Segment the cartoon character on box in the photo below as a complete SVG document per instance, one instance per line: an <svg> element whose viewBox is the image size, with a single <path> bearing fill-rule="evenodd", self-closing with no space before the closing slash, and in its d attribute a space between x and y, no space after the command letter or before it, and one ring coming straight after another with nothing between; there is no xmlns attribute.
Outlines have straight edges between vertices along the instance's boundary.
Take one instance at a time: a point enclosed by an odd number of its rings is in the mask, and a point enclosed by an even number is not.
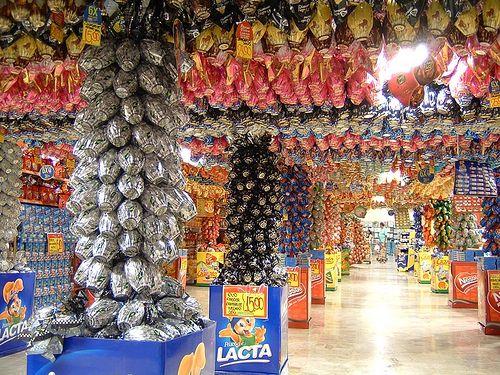
<svg viewBox="0 0 500 375"><path fill-rule="evenodd" d="M196 350L193 352L184 356L179 366L178 371L178 375L200 375L201 371L205 368L206 362L205 346L203 342L198 344Z"/></svg>
<svg viewBox="0 0 500 375"><path fill-rule="evenodd" d="M3 298L6 304L7 304L6 309L2 312L0 312L0 320L6 320L10 326L21 322L25 317L26 311L26 307L22 305L22 301L18 295L24 288L23 281L22 279L18 279L13 282L7 282L3 289Z"/></svg>
<svg viewBox="0 0 500 375"><path fill-rule="evenodd" d="M245 346L250 346L257 345L265 341L266 328L264 326L256 327L256 319L252 317L246 317L242 318L232 318L225 329L221 330L219 333L219 337L226 337L231 339L238 347Z"/></svg>

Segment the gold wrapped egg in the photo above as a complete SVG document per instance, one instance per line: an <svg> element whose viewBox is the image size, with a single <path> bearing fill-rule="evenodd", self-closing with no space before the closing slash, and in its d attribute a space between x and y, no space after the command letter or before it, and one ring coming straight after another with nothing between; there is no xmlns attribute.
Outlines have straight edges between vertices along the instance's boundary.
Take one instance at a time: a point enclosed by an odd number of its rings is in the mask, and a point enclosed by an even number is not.
<svg viewBox="0 0 500 375"><path fill-rule="evenodd" d="M202 31L201 32L195 40L195 46L196 50L200 52L207 53L213 46L215 42L213 36L212 31L214 27L210 27Z"/></svg>
<svg viewBox="0 0 500 375"><path fill-rule="evenodd" d="M3 60L8 64L12 64L16 61L18 57L17 52L17 46L14 42L13 44L3 50Z"/></svg>
<svg viewBox="0 0 500 375"><path fill-rule="evenodd" d="M55 51L53 48L42 41L38 39L35 40L36 44L38 53L42 58L46 59L50 59L54 55Z"/></svg>
<svg viewBox="0 0 500 375"><path fill-rule="evenodd" d="M257 43L262 39L266 32L267 28L267 27L258 20L256 20L252 25L253 40L253 44Z"/></svg>
<svg viewBox="0 0 500 375"><path fill-rule="evenodd" d="M30 13L28 6L23 3L24 4L12 3L11 4L10 10L11 16L16 22L20 22L28 20Z"/></svg>
<svg viewBox="0 0 500 375"><path fill-rule="evenodd" d="M14 24L9 16L5 15L0 15L0 33L8 33L11 29L13 25Z"/></svg>
<svg viewBox="0 0 500 375"><path fill-rule="evenodd" d="M387 0L387 13L389 21L396 32L402 32L408 22L404 11L395 0Z"/></svg>
<svg viewBox="0 0 500 375"><path fill-rule="evenodd" d="M431 0L428 8L426 14L428 28L432 35L439 37L443 37L448 26L450 22L450 18L444 9L442 5L440 0Z"/></svg>
<svg viewBox="0 0 500 375"><path fill-rule="evenodd" d="M34 29L38 29L44 26L46 22L46 17L42 15L42 13L40 9L36 3L34 2L32 5L29 20L30 23Z"/></svg>
<svg viewBox="0 0 500 375"><path fill-rule="evenodd" d="M51 12L58 13L56 12L61 12L65 9L66 5L66 4L65 0L47 0L47 4Z"/></svg>
<svg viewBox="0 0 500 375"><path fill-rule="evenodd" d="M471 7L471 8L464 12L459 15L455 23L456 28L465 36L468 37L476 33L478 27L477 16L477 12L475 7Z"/></svg>
<svg viewBox="0 0 500 375"><path fill-rule="evenodd" d="M30 35L26 34L16 41L17 49L17 54L20 59L25 60L30 60L34 55L37 49L35 39Z"/></svg>
<svg viewBox="0 0 500 375"><path fill-rule="evenodd" d="M294 20L292 20L291 25L291 29L290 33L288 37L289 44L291 49L296 51L300 51L302 44L306 38L307 33L308 29L307 26L304 30L300 30L296 24Z"/></svg>
<svg viewBox="0 0 500 375"><path fill-rule="evenodd" d="M282 31L276 27L271 23L269 23L267 27L266 40L268 49L275 52L285 44L287 40L287 35Z"/></svg>
<svg viewBox="0 0 500 375"><path fill-rule="evenodd" d="M487 31L492 32L496 32L500 27L500 1L496 0L485 0L483 7L482 16L484 27Z"/></svg>
<svg viewBox="0 0 500 375"><path fill-rule="evenodd" d="M66 40L66 44L69 56L74 57L74 58L79 56L82 52L85 46L85 44L75 33L71 33L71 34Z"/></svg>
<svg viewBox="0 0 500 375"><path fill-rule="evenodd" d="M234 31L234 26L230 29L232 30L227 31L219 26L218 25L214 25L212 31L212 33L214 40L215 45L222 51L228 50L232 44L233 37Z"/></svg>
<svg viewBox="0 0 500 375"><path fill-rule="evenodd" d="M353 34L355 40L363 41L368 39L373 26L373 11L371 6L363 0L349 15L347 21L349 27Z"/></svg>

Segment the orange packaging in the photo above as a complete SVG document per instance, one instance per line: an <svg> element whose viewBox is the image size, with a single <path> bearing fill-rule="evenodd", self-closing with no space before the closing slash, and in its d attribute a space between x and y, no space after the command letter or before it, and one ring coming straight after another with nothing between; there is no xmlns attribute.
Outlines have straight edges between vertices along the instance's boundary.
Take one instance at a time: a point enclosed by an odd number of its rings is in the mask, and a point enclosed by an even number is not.
<svg viewBox="0 0 500 375"><path fill-rule="evenodd" d="M296 267L287 267L289 282L288 312L289 324L289 328L309 328L311 317L311 269L308 267Z"/></svg>
<svg viewBox="0 0 500 375"><path fill-rule="evenodd" d="M450 274L449 278L450 282L449 289L449 305L454 308L477 308L478 298L478 283L477 266L476 262L451 261L450 266Z"/></svg>
<svg viewBox="0 0 500 375"><path fill-rule="evenodd" d="M449 269L450 265L448 256L444 256L440 258L434 257L432 258L431 277L431 291L435 293L448 293L449 283Z"/></svg>
<svg viewBox="0 0 500 375"><path fill-rule="evenodd" d="M500 270L482 270L478 264L478 310L479 322L483 330L486 335L500 335Z"/></svg>
<svg viewBox="0 0 500 375"><path fill-rule="evenodd" d="M325 274L325 267L324 252L318 252L323 257L319 259L315 259L314 255L310 262L311 266L311 286L312 300L312 304L325 304L326 293Z"/></svg>

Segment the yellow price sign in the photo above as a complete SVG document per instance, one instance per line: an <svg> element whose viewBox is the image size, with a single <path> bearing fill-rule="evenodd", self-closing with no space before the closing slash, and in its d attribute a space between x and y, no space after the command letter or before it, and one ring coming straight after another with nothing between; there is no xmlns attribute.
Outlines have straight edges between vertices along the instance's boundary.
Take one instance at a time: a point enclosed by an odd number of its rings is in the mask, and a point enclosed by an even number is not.
<svg viewBox="0 0 500 375"><path fill-rule="evenodd" d="M66 167L69 169L74 169L75 167L75 159L69 158L67 159L66 160Z"/></svg>
<svg viewBox="0 0 500 375"><path fill-rule="evenodd" d="M223 286L223 299L222 303L223 312L223 316L228 318L239 317L251 317L263 319L268 319L268 291L267 286Z"/></svg>
<svg viewBox="0 0 500 375"><path fill-rule="evenodd" d="M101 42L102 25L101 27L101 25L88 22L84 22L83 24L83 28L82 39L85 44L96 46L100 46Z"/></svg>
<svg viewBox="0 0 500 375"><path fill-rule="evenodd" d="M500 274L490 274L489 276L490 286L490 290L495 291L496 291L500 290Z"/></svg>
<svg viewBox="0 0 500 375"><path fill-rule="evenodd" d="M53 254L62 253L64 252L64 237L62 233L47 233L47 250L49 254Z"/></svg>
<svg viewBox="0 0 500 375"><path fill-rule="evenodd" d="M250 40L243 40L237 39L236 44L236 55L238 58L250 60L253 56L253 48L252 41Z"/></svg>
<svg viewBox="0 0 500 375"><path fill-rule="evenodd" d="M288 283L290 287L294 288L299 287L299 272L297 271L293 271L289 270L288 273Z"/></svg>
<svg viewBox="0 0 500 375"><path fill-rule="evenodd" d="M187 270L187 266L188 262L187 263L187 258L188 257L185 256L181 257L181 261L180 268L181 271L185 271Z"/></svg>
<svg viewBox="0 0 500 375"><path fill-rule="evenodd" d="M317 275L320 274L320 265L318 261L316 260L311 260L311 272L313 275Z"/></svg>
<svg viewBox="0 0 500 375"><path fill-rule="evenodd" d="M500 95L496 96L491 96L490 99L490 107L492 108L496 108L500 107Z"/></svg>

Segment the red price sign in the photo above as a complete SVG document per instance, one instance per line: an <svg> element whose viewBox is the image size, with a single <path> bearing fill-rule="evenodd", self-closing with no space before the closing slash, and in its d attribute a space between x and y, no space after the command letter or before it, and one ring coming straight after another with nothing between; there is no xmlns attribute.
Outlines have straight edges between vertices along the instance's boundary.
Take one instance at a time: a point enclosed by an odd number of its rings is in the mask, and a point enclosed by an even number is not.
<svg viewBox="0 0 500 375"><path fill-rule="evenodd" d="M101 42L101 37L102 29L101 25L87 22L84 22L83 29L83 34L82 38L84 43L87 44L95 46L100 46Z"/></svg>
<svg viewBox="0 0 500 375"><path fill-rule="evenodd" d="M223 286L223 316L228 318L237 317L254 317L256 318L267 319L268 315L268 291L267 286Z"/></svg>

